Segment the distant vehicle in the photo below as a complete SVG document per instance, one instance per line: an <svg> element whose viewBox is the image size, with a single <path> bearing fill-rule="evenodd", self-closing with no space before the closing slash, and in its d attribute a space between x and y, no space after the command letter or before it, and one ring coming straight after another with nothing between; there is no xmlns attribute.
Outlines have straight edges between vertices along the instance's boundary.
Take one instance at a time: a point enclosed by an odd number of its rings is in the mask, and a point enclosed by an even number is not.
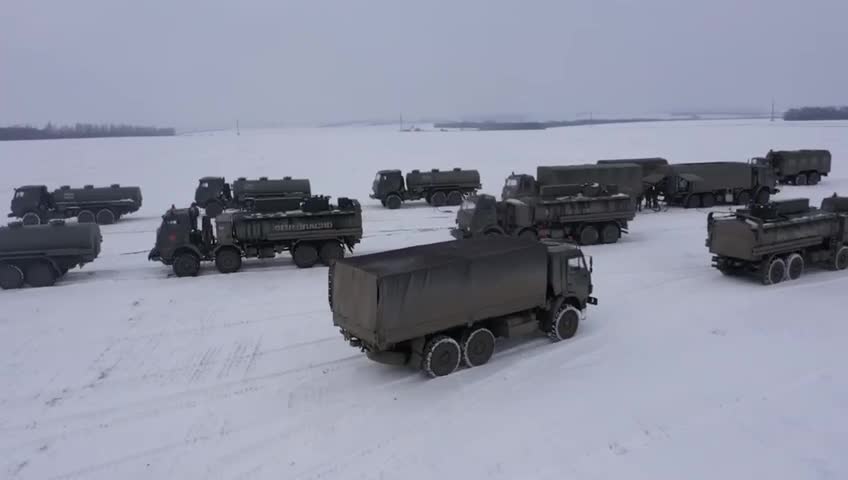
<svg viewBox="0 0 848 480"><path fill-rule="evenodd" d="M138 211L142 205L142 196L140 188L135 186L123 187L117 184L106 187L96 187L88 184L82 188L71 188L65 185L50 193L45 185L30 185L16 188L11 204L9 217L19 217L25 225L46 224L49 220L76 217L80 223L96 223L103 225L115 223L121 216Z"/></svg>
<svg viewBox="0 0 848 480"><path fill-rule="evenodd" d="M13 289L20 288L25 284L35 287L51 286L71 269L93 261L100 254L102 238L98 225L87 223L65 224L64 220L54 219L46 225L23 225L21 221L11 222L7 227L0 227L0 289Z"/></svg>
<svg viewBox="0 0 848 480"><path fill-rule="evenodd" d="M255 180L240 177L230 185L223 177L204 177L199 180L195 195L195 202L209 216L218 216L224 209L231 208L259 212L272 212L292 210L298 209L302 201L311 196L310 180L306 179L294 179L287 177L280 179L269 179L265 176Z"/></svg>
<svg viewBox="0 0 848 480"><path fill-rule="evenodd" d="M769 202L770 196L778 191L775 187L777 182L776 175L771 167L741 162L706 162L704 163L686 163L672 164L645 178L646 183L656 185L665 202L671 205L680 205L686 208L708 208L718 204L735 204L746 205L750 203L764 204Z"/></svg>
<svg viewBox="0 0 848 480"><path fill-rule="evenodd" d="M752 159L752 163L773 167L775 171L779 182L784 184L805 185L817 185L823 176L827 176L831 169L831 153L827 150L811 150L777 151L770 150L766 156Z"/></svg>
<svg viewBox="0 0 848 480"><path fill-rule="evenodd" d="M456 222L457 227L451 231L455 238L460 239L478 236L509 235L532 239L540 238L571 239L583 245L590 245L598 243L616 243L624 232L628 232L628 222L636 217L634 202L628 195L597 186L557 186L560 196L541 198L510 199L499 202L491 195L472 196L464 202L457 214Z"/></svg>
<svg viewBox="0 0 848 480"><path fill-rule="evenodd" d="M401 170L380 170L373 181L371 198L379 199L384 207L391 209L399 209L404 201L424 200L434 206L453 205L460 205L465 196L476 193L481 187L479 174L477 170L463 170L459 168L445 171L435 169L425 172L414 170L406 174L406 182Z"/></svg>
<svg viewBox="0 0 848 480"><path fill-rule="evenodd" d="M629 195L634 200L641 199L643 194L643 167L637 164L629 163L591 164L560 166L539 166L535 177L527 174L511 174L505 181L501 198L505 200L513 198L546 197L551 193L556 194L556 189L550 190L545 187L568 185L594 184L616 186L619 192Z"/></svg>
<svg viewBox="0 0 848 480"><path fill-rule="evenodd" d="M712 211L708 216L708 236L706 244L713 256L713 266L725 274L737 274L748 273L758 275L764 285L780 283L785 279L794 280L801 276L809 264L823 265L835 270L845 270L848 265L848 198L834 195L823 200L820 209L810 207L808 199L789 200L753 206L749 209L739 209L733 214L717 215Z"/></svg>
<svg viewBox="0 0 848 480"><path fill-rule="evenodd" d="M212 217L202 216L200 230L197 224L200 213L197 207L168 210L163 216L162 224L157 231L156 245L151 251L148 258L171 266L178 277L199 275L201 261L214 261L220 273L233 273L241 268L243 258L273 258L284 251L290 251L295 264L300 268L308 268L319 262L327 264L344 257L344 248L351 250L362 238L361 207L355 199L339 198L336 205L330 205L328 197L311 197L303 202L299 210L271 213L256 213L236 211L225 212L215 217L215 228L213 233Z"/></svg>
<svg viewBox="0 0 848 480"><path fill-rule="evenodd" d="M589 304L598 304L592 295L591 258L588 267L580 248L564 243L531 241L507 237L494 237L423 245L350 258L334 262L328 273L330 303L334 323L352 346L360 348L375 362L418 367L432 377L447 375L455 371L462 362L469 367L486 364L494 352L495 339L540 330L556 342L574 336Z"/></svg>

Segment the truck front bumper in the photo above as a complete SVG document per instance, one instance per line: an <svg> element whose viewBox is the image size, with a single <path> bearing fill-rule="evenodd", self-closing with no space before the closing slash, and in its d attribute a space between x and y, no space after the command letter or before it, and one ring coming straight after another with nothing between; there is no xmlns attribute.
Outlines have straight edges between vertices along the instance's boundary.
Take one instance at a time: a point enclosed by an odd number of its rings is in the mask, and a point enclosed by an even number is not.
<svg viewBox="0 0 848 480"><path fill-rule="evenodd" d="M473 235L471 233L463 229L459 228L452 228L450 231L451 234L455 239L460 240L469 238Z"/></svg>

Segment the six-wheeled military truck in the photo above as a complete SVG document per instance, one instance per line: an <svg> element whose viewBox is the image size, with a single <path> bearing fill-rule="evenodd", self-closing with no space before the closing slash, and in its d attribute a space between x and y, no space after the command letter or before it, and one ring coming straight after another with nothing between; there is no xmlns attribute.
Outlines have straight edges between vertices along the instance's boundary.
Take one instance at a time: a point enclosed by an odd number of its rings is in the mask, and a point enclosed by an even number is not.
<svg viewBox="0 0 848 480"><path fill-rule="evenodd" d="M808 199L788 200L739 209L733 214L716 215L712 211L708 216L708 237L705 244L713 255L713 266L725 274L753 273L759 276L763 284L776 284L786 279L793 280L800 277L808 264L826 265L835 270L845 270L848 266L848 197L839 197L835 195L823 200L820 208L810 207Z"/></svg>
<svg viewBox="0 0 848 480"><path fill-rule="evenodd" d="M776 151L770 150L766 156L752 159L752 163L768 166L774 169L780 183L790 183L796 185L816 185L823 176L827 176L831 169L831 153L827 150L808 150L782 151Z"/></svg>
<svg viewBox="0 0 848 480"><path fill-rule="evenodd" d="M476 193L481 187L479 174L477 170L465 170L458 168L442 171L435 169L425 172L414 170L406 174L405 183L403 173L399 170L382 170L377 173L372 185L372 193L370 197L381 201L384 207L391 209L396 209L401 207L403 201L410 201L424 199L428 203L434 206L453 205L460 205L465 196Z"/></svg>
<svg viewBox="0 0 848 480"><path fill-rule="evenodd" d="M772 194L776 193L776 177L772 168L766 166L741 162L707 162L703 163L689 163L671 164L650 175L645 178L646 183L656 185L666 204L679 205L689 208L711 207L717 204L736 204L745 205L751 203L763 204L768 202Z"/></svg>
<svg viewBox="0 0 848 480"><path fill-rule="evenodd" d="M220 273L233 273L241 268L243 258L273 258L284 251L290 251L295 264L300 268L308 268L319 262L327 264L344 257L344 247L352 250L362 237L361 208L358 201L340 197L336 205L331 205L328 197L310 197L302 202L300 209L283 212L267 213L228 211L215 217L214 232L211 217L202 215L200 230L198 226L199 209L195 207L184 209L171 209L166 212L157 233L156 243L148 258L171 266L178 277L195 276L199 273L201 261L214 261Z"/></svg>
<svg viewBox="0 0 848 480"><path fill-rule="evenodd" d="M513 198L498 202L493 196L483 194L468 198L457 213L456 226L452 231L454 238L461 239L483 236L508 235L531 239L541 238L570 239L582 245L591 245L599 243L616 243L624 232L628 232L628 222L635 218L635 204L628 195L615 192L612 187L603 188L596 185L545 187L559 190L560 196L532 197L520 199Z"/></svg>
<svg viewBox="0 0 848 480"><path fill-rule="evenodd" d="M269 179L265 177L254 179L239 178L230 185L223 177L203 177L199 181L195 194L195 203L205 210L206 215L214 217L221 213L228 208L240 209L255 212L274 212L298 209L302 201L311 196L310 180L306 179L294 179L287 177L280 179Z"/></svg>
<svg viewBox="0 0 848 480"><path fill-rule="evenodd" d="M19 217L27 226L47 223L49 219L77 217L80 223L97 223L103 225L112 224L122 216L139 210L142 204L142 195L139 187L123 187L117 184L106 187L96 187L88 184L82 188L71 188L65 185L50 193L44 185L33 185L16 188L11 204L9 217Z"/></svg>
<svg viewBox="0 0 848 480"><path fill-rule="evenodd" d="M54 219L43 225L25 225L20 221L11 222L7 227L0 227L0 289L15 289L27 284L33 287L51 286L71 269L93 261L100 253L102 238L98 224L87 223L65 224L64 220Z"/></svg>
<svg viewBox="0 0 848 480"><path fill-rule="evenodd" d="M513 198L544 197L551 193L556 194L556 189L549 190L545 188L563 185L581 185L586 184L613 185L617 187L620 192L628 195L635 200L641 198L643 193L642 167L634 163L613 163L600 165L591 164L560 166L539 166L535 177L527 174L512 174L506 179L502 192L502 201Z"/></svg>
<svg viewBox="0 0 848 480"><path fill-rule="evenodd" d="M592 293L591 269L578 247L565 243L530 241L506 236L422 245L335 261L328 273L329 301L333 314L333 321L349 344L365 351L370 359L383 363L414 366L434 377L451 374L462 363L469 367L485 364L493 354L496 339L539 329L556 342L574 336L588 304L598 304Z"/></svg>

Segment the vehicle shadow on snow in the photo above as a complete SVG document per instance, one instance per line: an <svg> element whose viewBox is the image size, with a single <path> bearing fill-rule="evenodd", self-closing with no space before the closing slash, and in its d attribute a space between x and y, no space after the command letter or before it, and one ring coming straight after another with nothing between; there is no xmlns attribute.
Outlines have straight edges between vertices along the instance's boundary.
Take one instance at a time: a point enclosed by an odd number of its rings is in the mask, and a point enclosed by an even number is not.
<svg viewBox="0 0 848 480"><path fill-rule="evenodd" d="M363 211L374 211L397 212L401 212L404 210L414 210L429 209L445 213L455 213L459 206L446 206L436 207L426 203L425 201L415 201L411 202L404 202L400 208L396 210L392 210L379 204L380 203L362 205Z"/></svg>

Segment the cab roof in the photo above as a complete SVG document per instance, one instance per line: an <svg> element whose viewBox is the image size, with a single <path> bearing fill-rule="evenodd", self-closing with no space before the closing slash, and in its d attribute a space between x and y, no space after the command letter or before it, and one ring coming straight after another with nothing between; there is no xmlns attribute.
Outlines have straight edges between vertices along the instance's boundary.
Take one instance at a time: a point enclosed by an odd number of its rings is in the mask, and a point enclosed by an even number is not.
<svg viewBox="0 0 848 480"><path fill-rule="evenodd" d="M24 190L33 190L44 189L48 188L44 185L26 185L15 188L15 191Z"/></svg>

